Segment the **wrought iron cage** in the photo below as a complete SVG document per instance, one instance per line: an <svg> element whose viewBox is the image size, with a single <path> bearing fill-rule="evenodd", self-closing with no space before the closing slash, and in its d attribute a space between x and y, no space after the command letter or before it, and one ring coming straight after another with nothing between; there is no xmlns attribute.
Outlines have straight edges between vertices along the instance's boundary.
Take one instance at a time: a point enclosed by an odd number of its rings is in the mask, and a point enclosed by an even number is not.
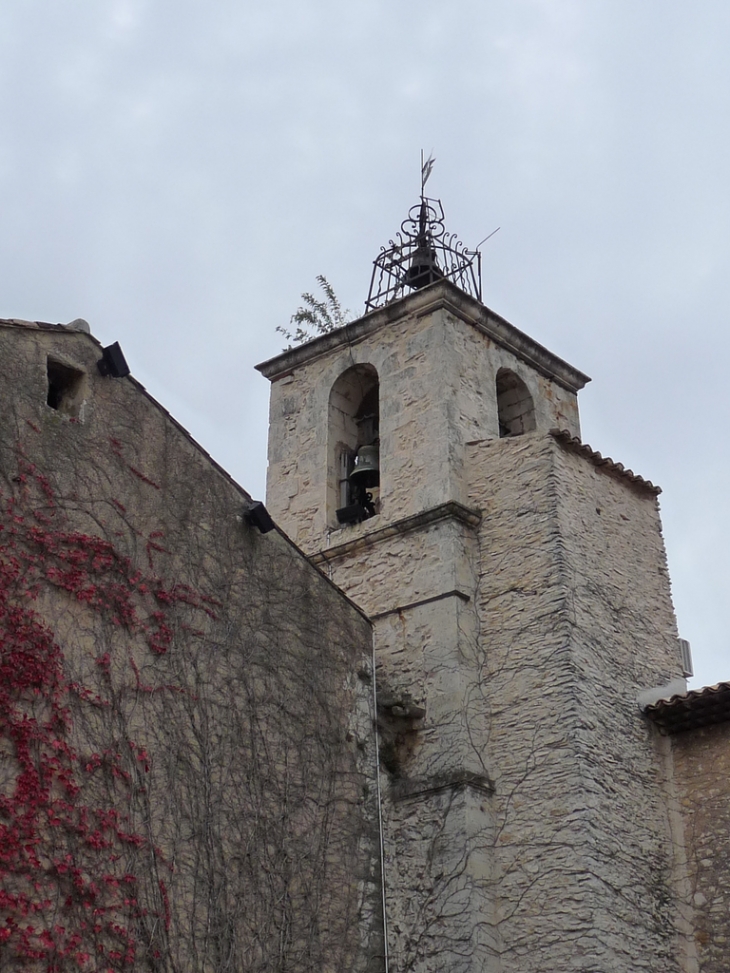
<svg viewBox="0 0 730 973"><path fill-rule="evenodd" d="M422 196L420 203L410 209L408 217L401 225L401 229L375 259L368 297L365 303L367 312L381 307L403 296L411 290L417 290L441 279L447 279L481 302L481 254L479 250L469 250L457 239L456 234L448 233L444 225L444 212L440 201Z"/></svg>

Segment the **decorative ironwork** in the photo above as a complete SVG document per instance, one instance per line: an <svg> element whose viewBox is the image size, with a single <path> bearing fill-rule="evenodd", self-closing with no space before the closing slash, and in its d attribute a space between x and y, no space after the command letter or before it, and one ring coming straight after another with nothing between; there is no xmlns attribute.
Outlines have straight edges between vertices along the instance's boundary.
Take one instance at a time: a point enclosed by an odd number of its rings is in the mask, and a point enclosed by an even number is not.
<svg viewBox="0 0 730 973"><path fill-rule="evenodd" d="M390 240L387 248L383 247L374 264L368 297L364 305L368 311L381 307L403 296L411 290L418 290L440 279L449 280L467 293L481 301L481 254L479 249L469 250L457 239L456 234L446 232L444 224L444 212L440 201L422 196L420 203L412 207L395 238Z"/></svg>

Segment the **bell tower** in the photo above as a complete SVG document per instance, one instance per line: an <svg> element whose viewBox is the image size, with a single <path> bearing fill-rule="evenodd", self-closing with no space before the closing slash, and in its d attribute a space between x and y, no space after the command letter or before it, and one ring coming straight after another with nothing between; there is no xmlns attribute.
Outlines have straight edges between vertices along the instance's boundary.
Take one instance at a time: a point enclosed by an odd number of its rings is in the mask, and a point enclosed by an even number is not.
<svg viewBox="0 0 730 973"><path fill-rule="evenodd" d="M581 444L577 394L589 379L481 303L480 257L445 232L440 202L423 197L375 263L365 316L257 366L271 383L267 506L273 517L303 551L368 614L374 624L384 820L384 878L389 957L393 970L524 973L564 970L596 971L677 970L668 890L671 850L651 742L635 701L639 691L683 676L656 499L659 488Z"/></svg>

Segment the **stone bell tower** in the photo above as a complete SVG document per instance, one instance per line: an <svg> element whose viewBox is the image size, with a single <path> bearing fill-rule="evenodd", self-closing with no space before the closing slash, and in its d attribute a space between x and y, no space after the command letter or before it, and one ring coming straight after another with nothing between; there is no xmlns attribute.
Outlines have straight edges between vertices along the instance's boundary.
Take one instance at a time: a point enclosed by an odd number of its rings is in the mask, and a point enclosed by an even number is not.
<svg viewBox="0 0 730 973"><path fill-rule="evenodd" d="M538 973L678 970L670 885L671 845L652 741L635 701L640 690L681 678L682 672L657 504L658 488L581 444L577 397L588 378L482 304L478 257L444 233L440 203L423 198L403 225L396 245L377 259L365 316L257 366L272 383L267 506L279 525L373 620L377 664L385 855L384 881L390 969L400 971Z"/></svg>

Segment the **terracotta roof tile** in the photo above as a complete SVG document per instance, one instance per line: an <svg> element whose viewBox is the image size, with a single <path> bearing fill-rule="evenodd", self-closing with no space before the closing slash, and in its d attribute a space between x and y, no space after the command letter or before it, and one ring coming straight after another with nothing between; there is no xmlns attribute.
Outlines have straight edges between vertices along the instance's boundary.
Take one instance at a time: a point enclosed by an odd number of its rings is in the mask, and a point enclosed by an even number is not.
<svg viewBox="0 0 730 973"><path fill-rule="evenodd" d="M730 717L730 682L726 681L710 686L690 691L684 694L677 694L646 707L645 713L664 733L671 734L728 721Z"/></svg>
<svg viewBox="0 0 730 973"><path fill-rule="evenodd" d="M630 482L634 485L657 496L662 492L660 487L647 480L608 457L603 457L601 453L596 451L566 430L551 429L550 434L564 447L587 458L598 468L610 475L617 476Z"/></svg>

